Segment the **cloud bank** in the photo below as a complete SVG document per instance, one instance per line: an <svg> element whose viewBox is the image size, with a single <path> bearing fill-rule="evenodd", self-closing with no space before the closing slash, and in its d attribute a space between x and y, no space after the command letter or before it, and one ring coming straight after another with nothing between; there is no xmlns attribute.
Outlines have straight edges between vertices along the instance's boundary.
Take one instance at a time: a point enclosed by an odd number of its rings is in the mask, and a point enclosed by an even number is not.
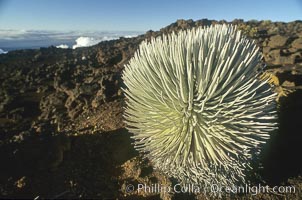
<svg viewBox="0 0 302 200"><path fill-rule="evenodd" d="M79 47L87 47L95 45L103 41L105 41L117 39L120 37L122 37L129 38L134 37L138 35L127 35L123 36L104 36L100 38L88 37L83 36L79 37L75 40L75 44L72 47L72 49L75 49ZM62 44L55 47L59 48L69 48L69 46L65 44Z"/></svg>
<svg viewBox="0 0 302 200"><path fill-rule="evenodd" d="M63 44L56 46L56 48L59 48L66 49L70 47L66 44Z"/></svg>
<svg viewBox="0 0 302 200"><path fill-rule="evenodd" d="M105 36L101 38L86 37L80 36L82 37L77 38L75 42L77 43L71 48L75 49L79 47L87 47L95 45L103 41L117 39L119 38L114 36L109 37L111 36Z"/></svg>
<svg viewBox="0 0 302 200"><path fill-rule="evenodd" d="M71 48L86 47L91 46L103 41L117 39L121 37L134 37L138 35L144 33L137 31L62 31L36 30L20 30L4 29L0 29L0 46L3 52L8 51L19 49L36 49L42 47L56 46L58 48Z"/></svg>
<svg viewBox="0 0 302 200"><path fill-rule="evenodd" d="M109 40L105 38L107 37L113 37L118 38L123 36L125 37L129 37L135 36L144 33L140 31L87 31L60 31L38 30L24 30L4 29L0 29L0 40L30 40L53 39L60 40L73 39L78 38L83 36L88 37L92 37L94 38L99 37L100 39L104 38L104 40Z"/></svg>
<svg viewBox="0 0 302 200"><path fill-rule="evenodd" d="M8 52L1 49L0 50L0 54L6 54Z"/></svg>
<svg viewBox="0 0 302 200"><path fill-rule="evenodd" d="M71 48L75 49L79 47L86 47L94 45L100 42L101 40L90 37L80 37L76 39L76 44L72 46L74 47Z"/></svg>

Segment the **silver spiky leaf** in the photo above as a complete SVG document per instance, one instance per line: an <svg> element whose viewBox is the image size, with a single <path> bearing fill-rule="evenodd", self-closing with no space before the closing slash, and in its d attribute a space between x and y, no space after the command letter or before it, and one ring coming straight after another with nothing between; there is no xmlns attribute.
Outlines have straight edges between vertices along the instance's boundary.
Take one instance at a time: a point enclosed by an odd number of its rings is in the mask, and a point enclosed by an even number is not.
<svg viewBox="0 0 302 200"><path fill-rule="evenodd" d="M123 79L126 86L125 93L127 104L124 115L129 129L134 135L136 149L143 153L151 160L155 167L171 176L176 177L184 183L201 183L208 184L213 183L228 184L245 183L244 170L248 168L253 155L259 153L259 144L264 143L269 137L269 133L277 127L275 121L276 115L274 99L276 97L266 80L259 80L260 63L261 55L255 43L247 39L231 25L215 25L208 27L182 31L142 42L138 50L125 68L123 75Z"/></svg>

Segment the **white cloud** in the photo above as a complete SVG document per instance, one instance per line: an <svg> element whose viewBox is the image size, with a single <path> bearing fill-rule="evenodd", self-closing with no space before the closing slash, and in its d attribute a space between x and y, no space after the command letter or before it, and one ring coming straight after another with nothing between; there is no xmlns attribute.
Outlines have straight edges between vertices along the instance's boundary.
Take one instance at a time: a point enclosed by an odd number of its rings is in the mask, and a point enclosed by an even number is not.
<svg viewBox="0 0 302 200"><path fill-rule="evenodd" d="M0 54L6 54L8 52L1 49L0 50Z"/></svg>
<svg viewBox="0 0 302 200"><path fill-rule="evenodd" d="M112 39L116 39L123 36L126 37L133 37L143 33L144 32L134 31L116 31L112 32L108 31L62 31L40 30L25 30L5 29L0 29L0 39L3 40L14 40L35 39L54 39L58 40L59 39L61 40L72 39L80 37L84 35L87 37L103 37L100 41Z"/></svg>
<svg viewBox="0 0 302 200"><path fill-rule="evenodd" d="M71 48L75 49L79 47L86 47L94 45L102 41L103 40L93 38L91 37L80 37L76 39L76 44L72 46L74 47Z"/></svg>
<svg viewBox="0 0 302 200"><path fill-rule="evenodd" d="M122 37L129 38L131 38L139 36L137 35L126 35Z"/></svg>
<svg viewBox="0 0 302 200"><path fill-rule="evenodd" d="M24 36L28 33L24 30L17 30L7 29L3 29L5 30L0 30L0 38L3 39L10 40L15 39L24 38Z"/></svg>
<svg viewBox="0 0 302 200"><path fill-rule="evenodd" d="M72 31L61 32L59 31L39 30L24 30L4 29L0 29L0 39L3 40L31 40L50 39L71 39L75 37L79 37L80 35L79 33Z"/></svg>
<svg viewBox="0 0 302 200"><path fill-rule="evenodd" d="M70 47L66 44L63 44L56 46L56 48L59 48L66 49Z"/></svg>
<svg viewBox="0 0 302 200"><path fill-rule="evenodd" d="M106 36L87 37L82 36L77 38L75 41L77 43L71 47L74 49L75 49L79 47L87 47L95 45L103 41L114 40L119 38L122 37L129 38L138 36L136 35L138 34L133 35L129 35L117 34L116 33L109 36L105 35Z"/></svg>
<svg viewBox="0 0 302 200"><path fill-rule="evenodd" d="M143 32L135 31L61 31L39 30L22 30L4 29L0 29L0 46L14 50L15 49L37 48L42 47L47 47L53 45L59 48L71 48L86 47L98 44L98 43L103 41L117 39L121 37L134 37Z"/></svg>

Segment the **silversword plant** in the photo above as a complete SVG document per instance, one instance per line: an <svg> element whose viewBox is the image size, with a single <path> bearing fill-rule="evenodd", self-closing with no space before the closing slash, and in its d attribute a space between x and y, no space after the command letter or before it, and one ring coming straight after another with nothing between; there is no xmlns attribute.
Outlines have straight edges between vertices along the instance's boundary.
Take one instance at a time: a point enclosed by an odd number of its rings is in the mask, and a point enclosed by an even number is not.
<svg viewBox="0 0 302 200"><path fill-rule="evenodd" d="M259 78L262 65L260 64L261 54L256 44L245 37L231 25L215 25L209 27L201 28L201 27L161 36L142 43L132 59L125 67L123 74L123 79L126 86L124 90L126 99L125 117L128 129L134 134L135 148L144 154L153 163L154 167L185 183L211 184L215 183L226 184L246 183L244 171L250 167L250 161L259 151L259 145L269 139L269 133L276 128L276 106L274 100L276 96L268 82Z"/></svg>

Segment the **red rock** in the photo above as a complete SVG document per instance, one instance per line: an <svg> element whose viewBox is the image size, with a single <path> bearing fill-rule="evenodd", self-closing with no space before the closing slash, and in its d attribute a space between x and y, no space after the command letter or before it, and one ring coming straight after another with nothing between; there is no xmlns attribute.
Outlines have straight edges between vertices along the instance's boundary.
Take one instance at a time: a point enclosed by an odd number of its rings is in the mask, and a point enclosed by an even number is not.
<svg viewBox="0 0 302 200"><path fill-rule="evenodd" d="M286 43L289 37L279 35L275 35L275 36L270 37L270 42L269 40L268 46L272 48L276 48L285 46Z"/></svg>
<svg viewBox="0 0 302 200"><path fill-rule="evenodd" d="M295 48L296 49L300 49L301 51L302 47L302 37L299 38L295 40L291 43L291 47Z"/></svg>

